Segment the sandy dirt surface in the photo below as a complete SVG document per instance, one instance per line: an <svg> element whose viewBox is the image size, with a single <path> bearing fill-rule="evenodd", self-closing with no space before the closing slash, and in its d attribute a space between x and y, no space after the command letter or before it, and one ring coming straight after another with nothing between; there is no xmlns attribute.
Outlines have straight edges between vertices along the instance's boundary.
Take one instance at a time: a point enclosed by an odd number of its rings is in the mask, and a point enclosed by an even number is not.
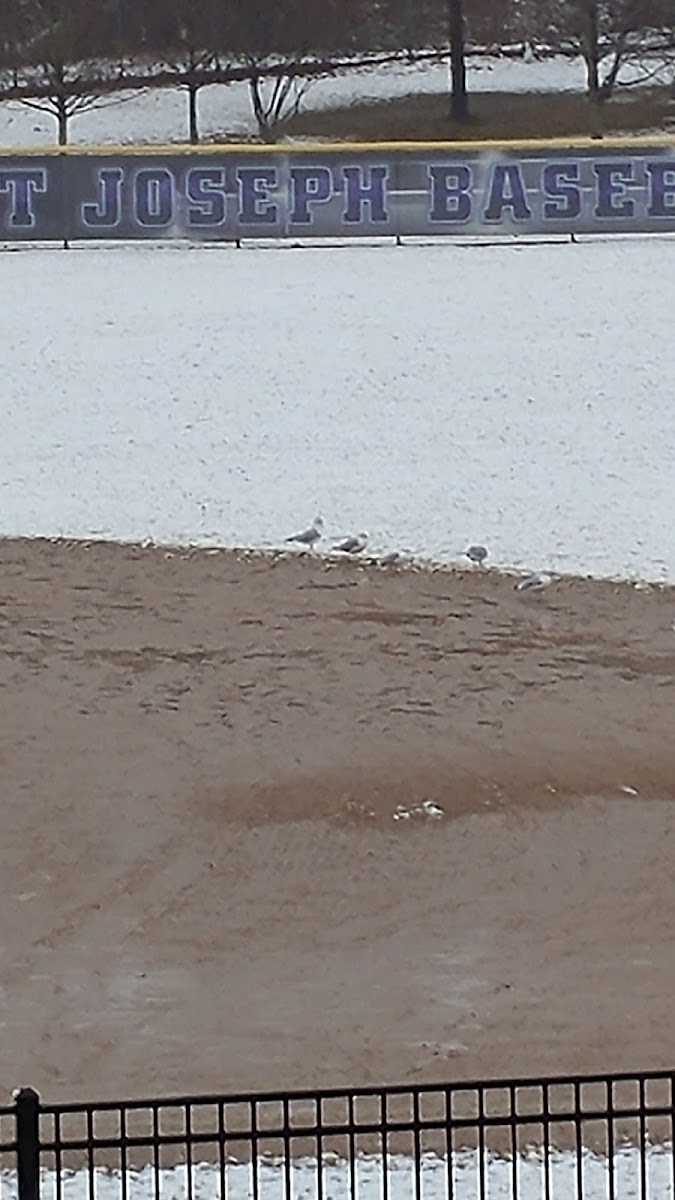
<svg viewBox="0 0 675 1200"><path fill-rule="evenodd" d="M387 571L349 563L332 566L309 555L275 561L226 553L64 543L0 542L0 757L3 817L0 847L0 1022L3 1045L0 1096L28 1082L52 1099L417 1081L673 1066L675 751L675 598L671 591L580 580L561 581L537 597L515 593L512 579L482 571ZM394 818L428 801L444 811Z"/></svg>

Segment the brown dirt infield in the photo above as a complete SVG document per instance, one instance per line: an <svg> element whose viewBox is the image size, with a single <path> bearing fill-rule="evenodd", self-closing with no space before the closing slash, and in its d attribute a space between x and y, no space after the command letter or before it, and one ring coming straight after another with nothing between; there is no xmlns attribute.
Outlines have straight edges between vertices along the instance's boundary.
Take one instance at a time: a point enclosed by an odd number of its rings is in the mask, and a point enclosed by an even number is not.
<svg viewBox="0 0 675 1200"><path fill-rule="evenodd" d="M492 572L385 571L359 564L328 565L310 555L277 560L218 552L7 540L0 544L0 763L2 774L0 949L2 1093L29 1082L51 1099L436 1080L675 1066L673 836L675 829L675 600L671 590L571 579L529 598L513 592L513 580ZM444 816L393 816L427 800L442 806Z"/></svg>

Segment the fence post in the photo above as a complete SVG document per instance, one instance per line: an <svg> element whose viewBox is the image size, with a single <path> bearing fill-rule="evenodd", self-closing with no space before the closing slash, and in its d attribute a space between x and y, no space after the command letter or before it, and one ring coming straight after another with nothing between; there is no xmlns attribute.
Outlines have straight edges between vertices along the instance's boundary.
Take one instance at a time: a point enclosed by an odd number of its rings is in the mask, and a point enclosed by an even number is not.
<svg viewBox="0 0 675 1200"><path fill-rule="evenodd" d="M29 1087L19 1089L15 1094L16 1110L16 1134L18 1189L18 1200L39 1200L39 1175L40 1153L39 1120L40 1099L38 1093Z"/></svg>

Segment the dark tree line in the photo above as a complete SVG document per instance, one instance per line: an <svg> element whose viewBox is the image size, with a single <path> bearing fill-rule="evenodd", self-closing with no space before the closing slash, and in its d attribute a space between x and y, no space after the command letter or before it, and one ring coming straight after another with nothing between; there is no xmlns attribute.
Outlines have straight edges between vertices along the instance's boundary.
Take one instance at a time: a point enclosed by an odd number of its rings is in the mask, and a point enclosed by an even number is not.
<svg viewBox="0 0 675 1200"><path fill-rule="evenodd" d="M272 138L277 127L299 105L306 83L315 76L349 68L355 59L376 62L402 53L413 59L422 54L449 55L451 70L451 115L460 120L470 116L464 63L473 46L528 47L530 53L563 52L583 55L590 99L598 114L615 87L622 67L630 57L646 62L645 71L658 71L675 56L675 0L97 0L0 0L0 98L12 98L51 111L57 119L60 143L66 143L69 117L85 108L105 102L117 91L167 86L181 87L187 94L189 139L198 141L198 93L205 84L246 80L261 135Z"/></svg>

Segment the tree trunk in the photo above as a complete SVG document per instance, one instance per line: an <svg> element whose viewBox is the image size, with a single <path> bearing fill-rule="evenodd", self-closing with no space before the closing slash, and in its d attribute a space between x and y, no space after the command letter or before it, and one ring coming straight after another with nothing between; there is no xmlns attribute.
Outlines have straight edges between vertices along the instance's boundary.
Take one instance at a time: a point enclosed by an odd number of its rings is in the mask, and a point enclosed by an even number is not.
<svg viewBox="0 0 675 1200"><path fill-rule="evenodd" d="M58 127L58 144L64 147L68 142L68 123L69 117L67 105L67 101L65 97L57 97L56 104Z"/></svg>
<svg viewBox="0 0 675 1200"><path fill-rule="evenodd" d="M590 136L595 139L602 139L604 132L604 114L603 101L598 92L588 94Z"/></svg>
<svg viewBox="0 0 675 1200"><path fill-rule="evenodd" d="M248 78L250 96L253 110L258 129L258 134L265 143L273 144L277 139L269 119L270 114L264 100L261 77L255 70Z"/></svg>
<svg viewBox="0 0 675 1200"><path fill-rule="evenodd" d="M448 10L450 46L451 95L450 112L451 120L466 121L469 117L468 97L466 83L466 72L464 38L464 23L463 0L448 0Z"/></svg>
<svg viewBox="0 0 675 1200"><path fill-rule="evenodd" d="M189 142L194 145L199 143L198 113L197 100L198 92L199 88L189 81L188 86L188 112L189 134Z"/></svg>
<svg viewBox="0 0 675 1200"><path fill-rule="evenodd" d="M587 93L589 108L589 119L591 136L601 138L603 133L603 112L599 73L599 43L598 10L597 0L585 0L584 9L584 24L582 36L582 49L587 75Z"/></svg>

